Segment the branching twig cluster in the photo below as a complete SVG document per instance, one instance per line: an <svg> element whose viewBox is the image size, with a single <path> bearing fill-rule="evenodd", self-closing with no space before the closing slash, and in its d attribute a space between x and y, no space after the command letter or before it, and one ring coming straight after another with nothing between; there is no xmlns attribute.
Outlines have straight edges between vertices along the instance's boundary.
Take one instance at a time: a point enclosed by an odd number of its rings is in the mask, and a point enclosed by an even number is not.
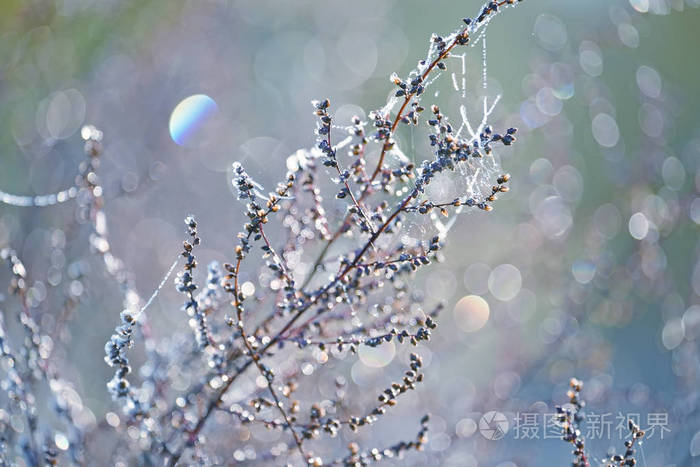
<svg viewBox="0 0 700 467"><path fill-rule="evenodd" d="M91 247L124 296L120 321L105 347L106 361L115 371L107 389L122 409L121 415L111 414L106 424L122 436L119 446L129 445L129 449L115 451L115 461L173 465L183 463L222 464L231 454L230 445L219 445L214 431L228 432L232 423L240 427L255 425L287 434L288 441L269 446L257 442L256 451L236 460L281 460L296 464L364 465L422 449L427 440L428 416L423 417L417 438L386 447L363 449L353 441L346 456L334 460L321 449L324 434L333 437L345 429L351 434L374 424L424 379L422 357L402 349L430 340L442 306L430 308L407 285L418 270L440 260L448 229L433 228L435 212L449 217L468 207L490 212L499 194L508 190L509 175L500 172L493 150L514 143L516 128L496 132L487 122L492 110L484 99L484 114L479 125L472 127L463 115L462 125L455 129L439 106L422 104L426 89L446 66L452 51L469 43L497 13L517 1L488 2L475 18L466 18L462 27L446 37L433 35L427 57L404 79L392 75L395 90L387 103L370 114L369 122L356 117L349 122L335 122L328 98L312 103L318 120L316 148L296 152L283 181L268 194L238 162L233 164L231 182L245 208L246 222L236 236L227 263L209 265L205 289L199 291L197 249L206 239L193 215L185 218L186 234L181 253L151 297L143 302L136 292L131 274L111 251L99 172L102 133L93 127L83 129L86 155L74 191L55 198L77 199L79 218L91 227ZM75 463L81 463L83 432L71 417L80 411L58 398L62 383L52 374L49 345L26 303L26 272L15 254L5 250L2 257L12 268L12 287L20 301L20 321L27 335L20 355L9 346L4 326L0 326L0 350L10 369L6 377L13 409L26 418L23 448L28 465L57 462L56 442L63 451L67 442ZM337 372L343 361L365 351L406 357L408 368L371 401L350 396L344 376L335 377L335 392L319 394L310 376ZM183 258L185 264L175 280L193 333L153 331L147 322L148 308ZM61 436L47 436L52 442L41 447L33 385L43 378L57 398L60 415L72 430L65 444ZM403 161L396 137L401 125L419 125L428 112L430 152L419 165ZM459 196L451 200L434 199L430 190L445 176L452 176L462 188ZM127 355L136 343L145 343L146 362L134 372ZM348 143L335 141L337 131L346 131L350 142L346 156L339 150ZM422 227L421 236L406 238L407 229L418 222ZM167 334L166 343L157 343L153 334ZM376 145L376 158L367 151ZM334 360L333 369L321 368ZM4 446L15 441L5 436Z"/></svg>
<svg viewBox="0 0 700 467"><path fill-rule="evenodd" d="M557 406L557 420L562 429L562 440L573 444L574 467L590 467L590 457L587 453L584 438L581 431L581 427L585 418L583 411L585 404L580 393L583 387L583 382L573 377L569 384L570 388L567 394L570 403L565 407ZM611 454L601 462L607 467L615 467L634 466L637 462L635 456L635 445L640 443L645 434L632 419L628 419L627 423L630 439L624 441L625 450L624 454Z"/></svg>

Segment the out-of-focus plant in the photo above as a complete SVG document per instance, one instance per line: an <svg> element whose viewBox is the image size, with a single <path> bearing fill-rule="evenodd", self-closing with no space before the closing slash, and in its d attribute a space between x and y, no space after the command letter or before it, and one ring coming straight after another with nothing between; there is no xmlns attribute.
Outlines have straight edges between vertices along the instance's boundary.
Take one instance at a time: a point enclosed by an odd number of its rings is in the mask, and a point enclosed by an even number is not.
<svg viewBox="0 0 700 467"><path fill-rule="evenodd" d="M585 440L581 427L585 417L584 408L586 403L581 398L580 393L584 383L573 377L569 382L570 389L566 392L569 403L565 406L557 406L557 421L561 427L563 440L573 445L574 467L589 467L591 463L591 456L586 452ZM624 442L625 449L624 454L611 453L608 457L603 458L602 464L608 467L634 466L637 462L635 455L635 444L640 444L645 434L633 420L628 418L627 422L630 438Z"/></svg>

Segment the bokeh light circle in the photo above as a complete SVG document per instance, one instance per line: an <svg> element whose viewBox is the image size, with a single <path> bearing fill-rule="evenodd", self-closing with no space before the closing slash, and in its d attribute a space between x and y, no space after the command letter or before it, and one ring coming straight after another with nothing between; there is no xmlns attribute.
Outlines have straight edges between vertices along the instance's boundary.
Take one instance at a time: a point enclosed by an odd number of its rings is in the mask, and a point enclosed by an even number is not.
<svg viewBox="0 0 700 467"><path fill-rule="evenodd" d="M649 231L649 223L645 215L641 212L637 212L631 216L628 225L629 231L631 236L637 240L641 240L645 238Z"/></svg>
<svg viewBox="0 0 700 467"><path fill-rule="evenodd" d="M586 284L590 282L594 277L596 272L596 266L593 262L586 260L576 260L572 265L572 273L576 281L581 284Z"/></svg>
<svg viewBox="0 0 700 467"><path fill-rule="evenodd" d="M672 350L680 345L684 338L684 325L681 319L676 318L668 321L664 326L662 333L662 343L667 350Z"/></svg>
<svg viewBox="0 0 700 467"><path fill-rule="evenodd" d="M396 353L396 349L393 342L387 342L374 347L363 345L359 347L358 354L360 361L366 366L372 368L380 368L389 364L393 359Z"/></svg>
<svg viewBox="0 0 700 467"><path fill-rule="evenodd" d="M471 418L462 418L456 425L455 430L457 435L461 438L468 438L472 436L476 432L477 426L476 422Z"/></svg>
<svg viewBox="0 0 700 467"><path fill-rule="evenodd" d="M690 443L690 453L692 457L695 457L700 456L700 430L694 434L692 439Z"/></svg>
<svg viewBox="0 0 700 467"><path fill-rule="evenodd" d="M477 295L468 295L459 300L456 304L453 311L454 317L457 324L464 332L474 332L480 330L488 321L490 313L490 309L488 303L481 297Z"/></svg>
<svg viewBox="0 0 700 467"><path fill-rule="evenodd" d="M494 297L502 301L508 301L514 298L520 290L522 285L522 279L521 274L518 268L510 264L501 264L495 268L491 273L488 281L489 289Z"/></svg>
<svg viewBox="0 0 700 467"><path fill-rule="evenodd" d="M650 4L649 0L629 0L630 5L638 12L643 13L648 13Z"/></svg>
<svg viewBox="0 0 700 467"><path fill-rule="evenodd" d="M592 119L592 127L593 135L596 140L601 146L609 148L616 146L619 140L620 135L617 123L613 117L606 113L599 113Z"/></svg>
<svg viewBox="0 0 700 467"><path fill-rule="evenodd" d="M662 81L658 71L651 67L643 65L638 68L636 75L636 80L639 88L646 96L655 99L660 97L662 88Z"/></svg>
<svg viewBox="0 0 700 467"><path fill-rule="evenodd" d="M189 146L197 142L199 136L217 112L218 106L212 98L204 94L196 94L183 99L174 109L170 117L169 126L170 135L174 142L181 146Z"/></svg>

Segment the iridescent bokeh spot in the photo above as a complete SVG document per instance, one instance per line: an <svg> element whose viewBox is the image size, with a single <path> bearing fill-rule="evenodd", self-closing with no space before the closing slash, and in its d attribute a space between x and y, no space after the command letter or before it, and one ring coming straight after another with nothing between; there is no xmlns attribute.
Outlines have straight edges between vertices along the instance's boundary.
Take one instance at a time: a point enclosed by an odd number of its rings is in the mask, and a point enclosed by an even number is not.
<svg viewBox="0 0 700 467"><path fill-rule="evenodd" d="M462 331L469 333L478 331L485 326L488 321L490 314L490 310L488 302L478 295L469 295L460 299L456 304L453 310L455 321Z"/></svg>
<svg viewBox="0 0 700 467"><path fill-rule="evenodd" d="M183 99L174 109L170 117L169 126L170 135L174 142L181 146L188 146L197 143L198 138L217 111L218 107L214 100L209 96L202 94L196 94Z"/></svg>

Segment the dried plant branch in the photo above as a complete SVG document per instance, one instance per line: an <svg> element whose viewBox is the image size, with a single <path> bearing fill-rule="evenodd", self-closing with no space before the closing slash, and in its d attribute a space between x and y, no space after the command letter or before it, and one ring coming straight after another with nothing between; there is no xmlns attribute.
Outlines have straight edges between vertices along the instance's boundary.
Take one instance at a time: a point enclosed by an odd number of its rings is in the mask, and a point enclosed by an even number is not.
<svg viewBox="0 0 700 467"><path fill-rule="evenodd" d="M206 281L198 278L199 226L193 215L185 218L186 235L180 253L148 300L140 300L132 275L111 249L103 188L99 176L102 150L102 132L91 126L84 127L85 155L75 186L51 196L22 197L0 192L0 201L17 205L52 205L75 199L80 218L89 227L91 250L122 295L120 320L105 347L105 360L115 371L107 386L122 415L111 413L98 430L115 429L117 447L113 457L144 464L221 463L220 447L208 441L207 426L216 424L225 432L236 426L255 422L268 429L290 431L291 438L268 450L262 459L301 459L306 465L322 465L324 460L315 454L314 443L322 443L321 432L334 437L342 426L356 431L370 426L424 379L422 357L411 353L409 367L374 400L349 401L343 380L337 379L338 394L334 400L315 400L312 391L299 390L302 376L318 371L331 357L397 345L429 342L441 305L425 311L421 300L408 294L404 283L418 271L439 261L449 231L435 222L435 211L454 218L465 206L490 211L499 194L507 191L510 176L502 173L492 149L511 145L515 140L516 128L496 132L488 122L496 103L486 106L479 126L471 126L461 111L462 125L456 130L437 105L421 105L427 88L440 74L454 50L471 42L497 13L517 1L488 2L474 19L464 18L465 25L446 37L432 36L427 56L404 80L392 74L393 95L365 121L355 116L348 122L333 121L329 99L313 102L313 112L318 118L317 147L292 154L285 179L269 194L237 162L232 165L232 184L244 206L245 222L235 241L233 260L220 266L214 262L207 268ZM65 444L60 436L40 441L31 376L18 370L7 373L27 425L26 464L56 463ZM184 264L174 282L182 297L191 332L169 331L159 341L152 336L146 313L181 260ZM28 340L26 363L6 344L4 327L0 325L1 357L12 364L24 363L55 388L61 387L43 348L39 327L25 303L20 315ZM427 415L415 440L361 452L359 446L351 443L348 455L329 461L334 464L363 465L422 449L427 439ZM430 149L420 164L407 163L395 139L399 124L418 125L427 107ZM432 196L430 187L441 183L441 177L455 177L461 193L451 201ZM15 254L3 251L3 259L10 262L21 303L25 299L24 276ZM82 462L83 431L76 429L68 440L75 464ZM140 340L145 345L145 361L135 372L126 353ZM342 212L325 211L323 204L327 191L346 209ZM83 428L72 416L78 409L62 404L65 425ZM367 169L367 149L375 144L379 155L371 171ZM347 239L331 259L327 256L341 235ZM336 129L347 129L349 137L335 144ZM339 150L347 146L348 165L340 160ZM308 420L300 423L297 413L308 409ZM255 415L239 408L246 402L255 408ZM406 238L415 224L421 233ZM320 281L320 270L333 272ZM247 373L250 367L256 368L256 376ZM75 302L68 300L62 314Z"/></svg>

